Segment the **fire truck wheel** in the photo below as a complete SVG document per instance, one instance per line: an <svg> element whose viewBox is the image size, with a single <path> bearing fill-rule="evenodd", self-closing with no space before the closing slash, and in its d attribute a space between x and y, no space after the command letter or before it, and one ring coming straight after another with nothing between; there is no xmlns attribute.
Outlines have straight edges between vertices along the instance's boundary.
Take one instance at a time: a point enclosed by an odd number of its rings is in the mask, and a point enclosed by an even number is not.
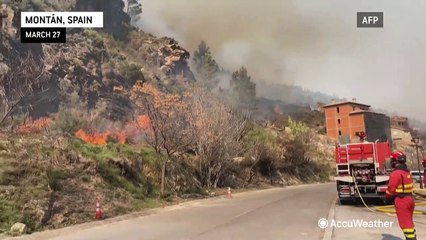
<svg viewBox="0 0 426 240"><path fill-rule="evenodd" d="M350 205L354 204L354 200L352 199L343 198L339 198L340 205Z"/></svg>

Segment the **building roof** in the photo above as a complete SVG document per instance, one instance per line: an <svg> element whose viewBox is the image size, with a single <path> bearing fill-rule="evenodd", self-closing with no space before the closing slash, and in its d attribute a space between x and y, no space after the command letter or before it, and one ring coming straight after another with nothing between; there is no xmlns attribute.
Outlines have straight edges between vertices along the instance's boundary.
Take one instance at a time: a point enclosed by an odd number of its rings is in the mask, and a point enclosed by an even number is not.
<svg viewBox="0 0 426 240"><path fill-rule="evenodd" d="M349 115L360 114L368 112L369 111L363 110L358 110L354 111L351 111L349 114Z"/></svg>
<svg viewBox="0 0 426 240"><path fill-rule="evenodd" d="M408 118L407 117L399 116L392 116L391 119L395 121L408 121Z"/></svg>
<svg viewBox="0 0 426 240"><path fill-rule="evenodd" d="M353 111L349 113L349 115L362 114L366 113L380 115L384 115L386 114L374 112L369 110L355 110L357 111Z"/></svg>
<svg viewBox="0 0 426 240"><path fill-rule="evenodd" d="M370 105L362 104L357 102L351 101L343 101L345 102L341 102L331 103L323 106L323 108L333 107L341 105L347 105L347 104L360 106L365 107L369 107L367 108L371 107Z"/></svg>

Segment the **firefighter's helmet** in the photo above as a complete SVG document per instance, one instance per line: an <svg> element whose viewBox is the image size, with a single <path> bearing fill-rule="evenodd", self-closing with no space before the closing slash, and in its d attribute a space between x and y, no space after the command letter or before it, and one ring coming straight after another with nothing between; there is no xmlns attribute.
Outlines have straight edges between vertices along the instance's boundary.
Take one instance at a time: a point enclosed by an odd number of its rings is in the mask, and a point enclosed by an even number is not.
<svg viewBox="0 0 426 240"><path fill-rule="evenodd" d="M359 132L358 135L360 139L361 140L365 140L366 138L366 133L364 132Z"/></svg>
<svg viewBox="0 0 426 240"><path fill-rule="evenodd" d="M402 163L406 163L406 155L401 151L396 151L391 154L391 161L397 163L395 162Z"/></svg>

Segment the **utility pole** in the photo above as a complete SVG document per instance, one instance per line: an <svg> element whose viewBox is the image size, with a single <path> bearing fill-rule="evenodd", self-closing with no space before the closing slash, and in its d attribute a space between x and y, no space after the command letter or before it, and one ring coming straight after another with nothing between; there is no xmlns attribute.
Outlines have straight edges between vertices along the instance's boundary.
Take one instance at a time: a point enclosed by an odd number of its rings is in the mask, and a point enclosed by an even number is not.
<svg viewBox="0 0 426 240"><path fill-rule="evenodd" d="M420 178L420 188L423 189L423 182L422 178L423 174L421 172L420 167L419 150L420 145L419 147L420 138L417 136L415 137L411 140L415 145L417 157L418 169L419 174Z"/></svg>

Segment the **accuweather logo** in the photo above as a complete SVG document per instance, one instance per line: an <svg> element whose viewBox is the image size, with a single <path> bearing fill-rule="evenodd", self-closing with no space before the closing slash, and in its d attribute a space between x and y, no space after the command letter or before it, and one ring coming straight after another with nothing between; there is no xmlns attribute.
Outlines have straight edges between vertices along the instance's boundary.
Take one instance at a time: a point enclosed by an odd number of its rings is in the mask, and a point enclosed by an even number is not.
<svg viewBox="0 0 426 240"><path fill-rule="evenodd" d="M328 224L328 220L324 218L320 218L322 219L319 219L318 224L319 228L323 229L327 228Z"/></svg>
<svg viewBox="0 0 426 240"><path fill-rule="evenodd" d="M334 219L329 222L328 220L324 218L320 218L318 221L318 227L322 229L324 229L328 227L339 228L389 228L393 227L394 222L392 221L383 221L379 219L377 220L370 221L366 221L362 219L355 219L344 221L338 221L334 220Z"/></svg>

